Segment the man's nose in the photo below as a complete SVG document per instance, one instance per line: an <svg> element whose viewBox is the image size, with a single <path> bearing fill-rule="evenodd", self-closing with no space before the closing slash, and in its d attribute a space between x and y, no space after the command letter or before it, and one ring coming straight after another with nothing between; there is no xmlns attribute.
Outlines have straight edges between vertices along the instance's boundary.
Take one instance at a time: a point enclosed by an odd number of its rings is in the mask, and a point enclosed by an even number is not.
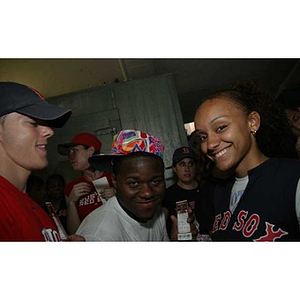
<svg viewBox="0 0 300 300"><path fill-rule="evenodd" d="M144 198L152 198L153 196L153 190L151 186L148 184L146 183L142 185L141 188L140 192L140 196Z"/></svg>

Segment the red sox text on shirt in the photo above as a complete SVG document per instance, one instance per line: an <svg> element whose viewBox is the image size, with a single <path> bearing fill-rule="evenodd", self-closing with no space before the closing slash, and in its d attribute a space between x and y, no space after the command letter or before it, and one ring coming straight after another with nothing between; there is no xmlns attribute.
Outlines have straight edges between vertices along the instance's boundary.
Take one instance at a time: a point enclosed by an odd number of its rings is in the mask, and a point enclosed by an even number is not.
<svg viewBox="0 0 300 300"><path fill-rule="evenodd" d="M248 211L242 210L238 213L236 220L233 225L231 229L234 231L241 232L245 238L251 238L251 237L257 229L259 225L260 221L259 215L255 213L251 214L250 215ZM265 230L266 234L254 240L257 241L275 241L276 239L280 239L283 235L287 235L288 233L279 228L276 232L274 229L275 224L270 224L269 222L265 222ZM224 232L228 226L232 216L230 211L226 211L223 215L223 218L221 213L216 215L214 221L212 233L213 233L219 230Z"/></svg>

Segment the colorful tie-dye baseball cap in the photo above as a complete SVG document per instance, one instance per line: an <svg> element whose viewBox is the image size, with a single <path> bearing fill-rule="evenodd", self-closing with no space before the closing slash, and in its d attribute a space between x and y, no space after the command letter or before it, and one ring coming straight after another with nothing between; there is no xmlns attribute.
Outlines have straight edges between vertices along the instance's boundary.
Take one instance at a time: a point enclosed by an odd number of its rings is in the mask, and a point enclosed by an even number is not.
<svg viewBox="0 0 300 300"><path fill-rule="evenodd" d="M103 171L112 172L112 159L117 156L121 156L126 155L130 153L137 152L148 152L163 158L164 147L160 140L153 136L147 133L131 129L119 131L115 136L111 148L110 154L104 154L94 155L89 158L89 162L92 168L97 169Z"/></svg>

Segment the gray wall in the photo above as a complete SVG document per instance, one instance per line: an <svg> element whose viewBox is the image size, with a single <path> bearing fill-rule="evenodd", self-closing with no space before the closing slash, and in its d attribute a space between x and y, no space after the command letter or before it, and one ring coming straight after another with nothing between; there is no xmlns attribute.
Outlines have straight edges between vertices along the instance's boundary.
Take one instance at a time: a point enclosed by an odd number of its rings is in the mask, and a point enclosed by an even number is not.
<svg viewBox="0 0 300 300"><path fill-rule="evenodd" d="M47 99L50 102L67 108L71 108L73 112L71 118L63 128L55 129L55 134L49 141L48 149L49 167L41 173L44 178L52 173L57 172L63 175L67 182L81 175L73 171L69 164L67 157L62 156L58 154L56 148L58 143L69 142L73 135L80 132L88 132L96 135L103 142L101 153L109 153L113 135L122 129L134 129L144 131L153 135L160 139L165 147L164 157L165 167L171 166L172 160L172 155L175 148L183 145L187 145L187 141L184 126L173 77L169 74L140 80L129 81L124 83L118 83L51 98ZM172 170L168 169L166 173L167 186L172 183Z"/></svg>

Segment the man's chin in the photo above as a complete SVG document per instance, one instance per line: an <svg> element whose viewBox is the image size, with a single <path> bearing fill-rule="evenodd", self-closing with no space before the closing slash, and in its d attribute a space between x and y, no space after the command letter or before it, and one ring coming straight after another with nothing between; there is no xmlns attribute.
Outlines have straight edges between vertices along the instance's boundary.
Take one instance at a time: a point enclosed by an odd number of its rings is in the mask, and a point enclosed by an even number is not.
<svg viewBox="0 0 300 300"><path fill-rule="evenodd" d="M139 216L138 219L139 221L143 223L147 222L152 219L153 219L153 218L155 214L155 210L153 213L145 214Z"/></svg>
<svg viewBox="0 0 300 300"><path fill-rule="evenodd" d="M40 170L45 169L49 164L48 160L44 161L43 160L43 163L41 163L37 166L35 166L34 169L33 167L31 171Z"/></svg>

